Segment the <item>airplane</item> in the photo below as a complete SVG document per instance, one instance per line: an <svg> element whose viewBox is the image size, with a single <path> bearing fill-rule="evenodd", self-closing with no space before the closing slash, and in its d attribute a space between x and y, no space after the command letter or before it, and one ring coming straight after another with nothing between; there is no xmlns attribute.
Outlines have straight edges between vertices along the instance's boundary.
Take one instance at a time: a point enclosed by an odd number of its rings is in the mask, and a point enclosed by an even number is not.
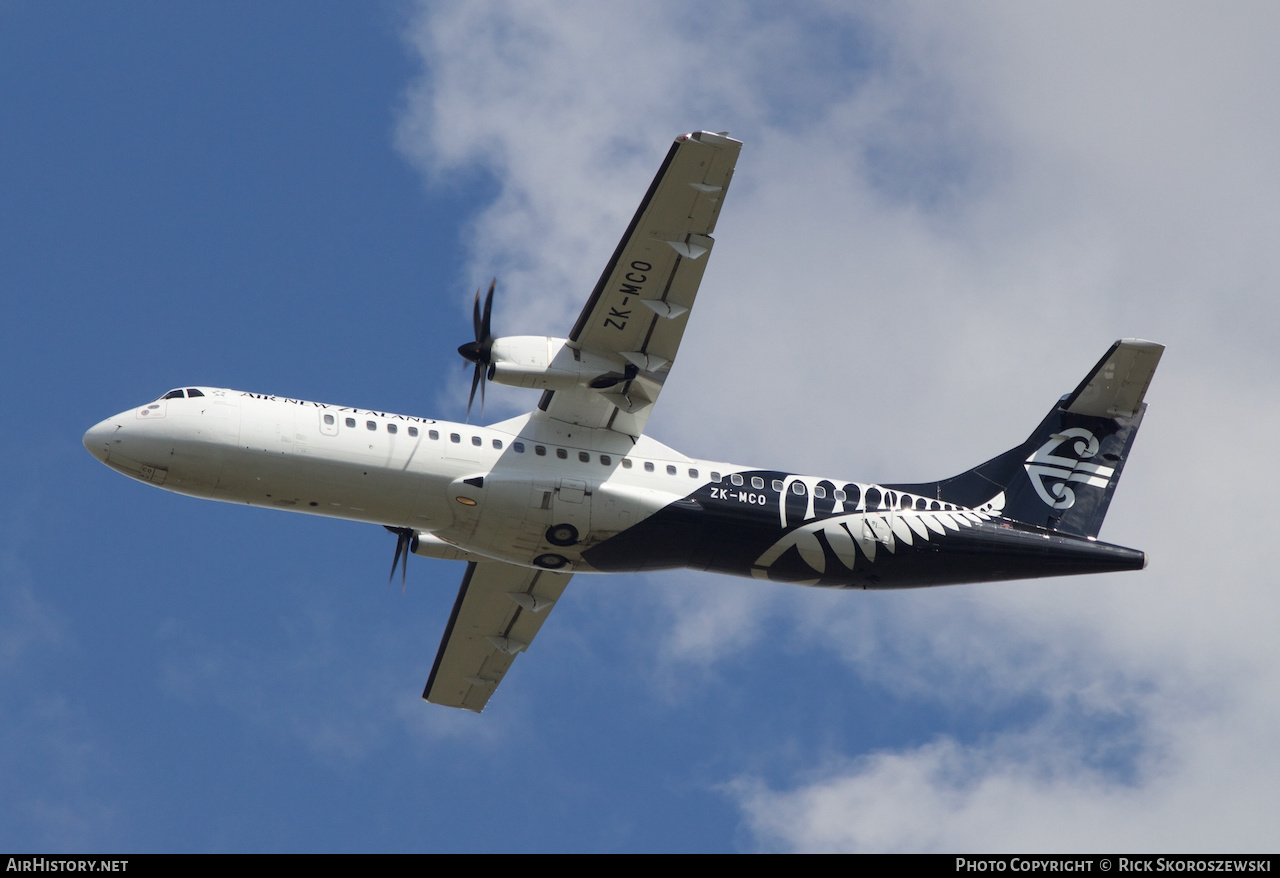
<svg viewBox="0 0 1280 878"><path fill-rule="evenodd" d="M643 434L674 360L714 243L712 236L742 145L723 133L698 132L677 137L567 338L491 335L493 287L472 306L474 335L458 352L474 365L468 411L487 381L543 391L534 411L486 427L223 388L186 385L100 422L84 433L84 446L104 464L138 481L185 495L384 525L397 539L391 572L405 578L409 554L468 563L422 697L429 702L481 712L518 654L526 650L573 575L689 568L786 583L850 589L891 589L1143 569L1146 553L1096 539L1147 407L1143 400L1164 346L1139 339L1117 340L1072 393L1062 397L1023 443L963 473L937 482L880 485L688 457Z"/></svg>

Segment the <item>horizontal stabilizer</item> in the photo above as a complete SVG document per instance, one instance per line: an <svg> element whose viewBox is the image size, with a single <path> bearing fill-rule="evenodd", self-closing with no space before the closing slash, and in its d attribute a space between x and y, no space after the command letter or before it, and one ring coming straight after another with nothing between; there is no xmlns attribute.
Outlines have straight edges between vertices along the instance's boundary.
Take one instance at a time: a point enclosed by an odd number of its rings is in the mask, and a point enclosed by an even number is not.
<svg viewBox="0 0 1280 878"><path fill-rule="evenodd" d="M1153 342L1137 339L1123 339L1116 342L1091 373L1064 402L1062 407L1070 413L1095 417L1132 417L1137 413L1165 347Z"/></svg>

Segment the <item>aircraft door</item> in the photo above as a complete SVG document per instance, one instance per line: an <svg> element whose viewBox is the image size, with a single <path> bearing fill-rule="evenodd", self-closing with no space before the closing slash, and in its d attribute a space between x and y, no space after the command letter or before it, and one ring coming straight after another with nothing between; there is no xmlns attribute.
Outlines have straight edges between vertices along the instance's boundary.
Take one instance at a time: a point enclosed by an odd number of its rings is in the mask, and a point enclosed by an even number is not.
<svg viewBox="0 0 1280 878"><path fill-rule="evenodd" d="M888 546L893 546L893 532L890 524L881 515L869 514L863 518L864 528L864 538L871 539Z"/></svg>
<svg viewBox="0 0 1280 878"><path fill-rule="evenodd" d="M334 436L338 435L337 416L335 413L322 411L318 411L319 419L320 431L322 435Z"/></svg>

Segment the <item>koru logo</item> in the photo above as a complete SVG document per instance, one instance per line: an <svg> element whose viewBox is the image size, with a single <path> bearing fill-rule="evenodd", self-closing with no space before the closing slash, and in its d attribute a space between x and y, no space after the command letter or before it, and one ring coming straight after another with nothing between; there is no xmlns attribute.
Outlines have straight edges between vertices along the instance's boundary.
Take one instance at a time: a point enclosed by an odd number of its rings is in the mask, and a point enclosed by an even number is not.
<svg viewBox="0 0 1280 878"><path fill-rule="evenodd" d="M1071 428L1055 434L1039 449L1026 460L1024 466L1039 497L1053 509L1066 509L1074 505L1076 495L1068 483L1079 482L1095 487L1106 488L1115 472L1114 468L1085 462L1085 458L1092 458L1099 451L1099 442L1091 432L1082 428ZM1069 451L1074 452L1075 458L1056 455L1054 451L1074 439Z"/></svg>

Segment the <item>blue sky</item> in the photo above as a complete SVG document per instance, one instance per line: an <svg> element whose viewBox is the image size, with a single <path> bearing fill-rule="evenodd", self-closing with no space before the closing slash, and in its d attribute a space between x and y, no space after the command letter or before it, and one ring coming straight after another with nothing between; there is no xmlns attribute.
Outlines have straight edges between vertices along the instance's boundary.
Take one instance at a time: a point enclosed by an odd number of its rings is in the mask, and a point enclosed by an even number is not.
<svg viewBox="0 0 1280 878"><path fill-rule="evenodd" d="M0 386L10 425L0 436L0 840L7 849L125 851L1275 850L1280 690L1269 501L1275 487L1277 214L1275 13L1267 6L1122 5L1049 9L1016 4L823 6L786 14L764 5L386 4L73 4L0 3ZM649 433L692 455L856 479L919 480L956 473L1016 443L1118 336L1146 336L1170 345L1149 396L1151 411L1102 536L1152 553L1142 574L887 594L829 593L696 574L578 578L482 717L419 702L463 567L413 558L406 593L385 582L395 541L380 528L196 501L127 481L90 458L79 441L87 426L176 385L210 384L442 418L462 418L469 375L454 349L468 337L471 293L496 275L498 332L565 334L674 134L728 129L745 143L694 318ZM492 421L531 407L533 396L500 388L488 397Z"/></svg>

